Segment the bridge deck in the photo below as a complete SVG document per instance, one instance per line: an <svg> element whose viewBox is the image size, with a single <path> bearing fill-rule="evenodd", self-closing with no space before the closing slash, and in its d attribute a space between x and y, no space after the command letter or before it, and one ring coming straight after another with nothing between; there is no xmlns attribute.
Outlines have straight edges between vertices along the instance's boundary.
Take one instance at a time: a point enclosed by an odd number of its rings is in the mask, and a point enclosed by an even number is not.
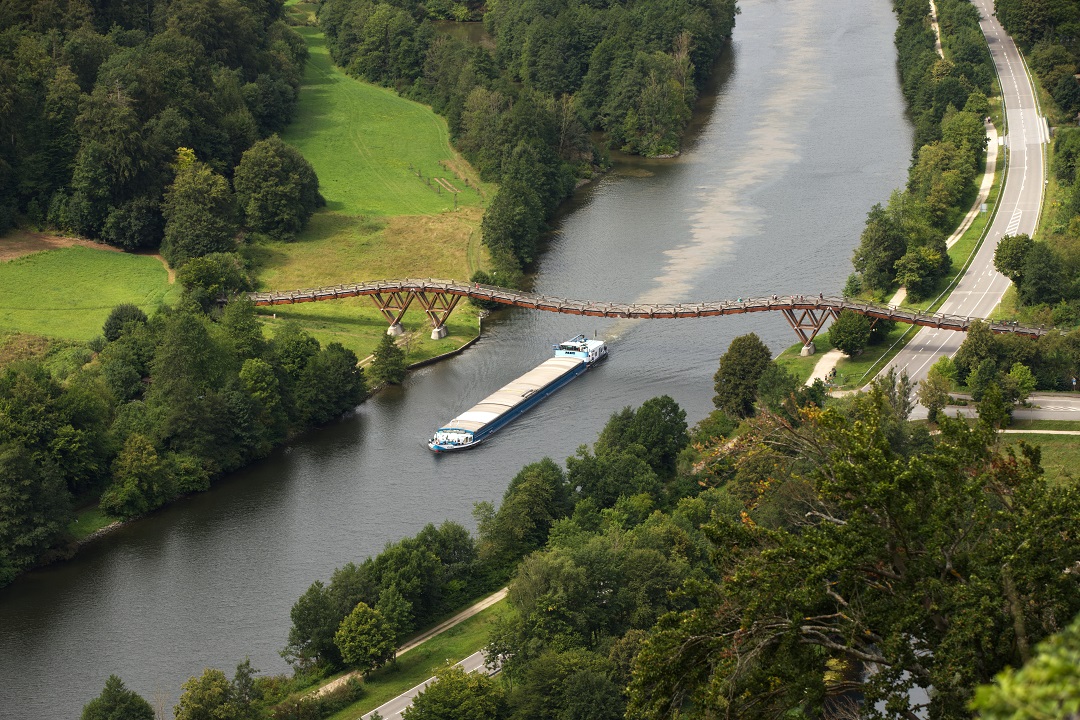
<svg viewBox="0 0 1080 720"><path fill-rule="evenodd" d="M248 297L258 306L290 304L394 293L420 293L466 297L536 310L594 317L649 319L674 319L704 317L775 311L817 311L834 314L846 309L869 317L928 327L965 332L976 318L918 311L891 306L853 301L844 297L791 295L702 302L667 304L640 304L566 299L492 286L433 279L375 280L374 281L300 290L250 293ZM1047 333L1047 329L996 321L989 321L992 332L1038 337Z"/></svg>

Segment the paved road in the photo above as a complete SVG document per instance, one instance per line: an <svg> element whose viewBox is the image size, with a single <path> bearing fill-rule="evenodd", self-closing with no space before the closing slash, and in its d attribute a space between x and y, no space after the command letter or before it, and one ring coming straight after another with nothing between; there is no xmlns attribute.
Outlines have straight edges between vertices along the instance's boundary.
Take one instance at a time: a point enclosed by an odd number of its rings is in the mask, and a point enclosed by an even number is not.
<svg viewBox="0 0 1080 720"><path fill-rule="evenodd" d="M1029 407L1015 407L1013 413L1014 419L1023 420L1058 420L1080 422L1080 396L1061 393L1035 393L1029 399ZM944 411L946 415L952 416L958 411L963 415L969 417L977 417L977 407L974 403L967 406L949 406ZM918 404L910 415L910 419L925 419L927 415L926 409Z"/></svg>
<svg viewBox="0 0 1080 720"><path fill-rule="evenodd" d="M435 678L430 678L374 710L362 716L362 720L369 720L377 712L386 720L400 720L405 709L409 707L414 699ZM484 665L483 651L478 651L456 664L464 668L466 672L478 671L488 673L488 669Z"/></svg>
<svg viewBox="0 0 1080 720"><path fill-rule="evenodd" d="M994 60L1001 83L1007 123L1004 141L1008 153L1007 176L997 215L983 244L970 266L940 311L944 313L973 317L987 317L999 303L1010 282L993 268L993 253L999 239L1005 234L1034 233L1040 209L1045 175L1042 144L1047 141L1044 119L1038 114L1030 79L1016 46L993 16L992 0L973 0L983 18L980 24ZM938 357L955 353L967 334L926 328L920 331L894 359L889 366L906 371L914 381L921 380Z"/></svg>

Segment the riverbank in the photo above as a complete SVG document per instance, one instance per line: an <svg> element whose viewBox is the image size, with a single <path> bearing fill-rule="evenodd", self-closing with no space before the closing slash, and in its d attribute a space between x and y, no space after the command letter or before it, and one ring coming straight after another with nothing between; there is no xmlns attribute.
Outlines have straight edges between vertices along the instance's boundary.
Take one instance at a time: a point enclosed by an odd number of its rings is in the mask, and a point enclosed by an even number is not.
<svg viewBox="0 0 1080 720"><path fill-rule="evenodd" d="M890 305L928 311L936 310L947 298L949 293L967 270L986 237L987 232L998 211L998 206L1007 168L1005 164L998 162L999 136L993 124L987 123L988 147L977 193L968 211L945 242L950 258L957 270L947 281L943 290L934 297L918 302L908 300L905 288L901 287L889 301ZM892 330L884 339L855 357L849 357L834 348L819 354L824 349L832 347L827 330L815 338L816 361L799 357L803 347L801 343L792 346L783 352L785 366L794 371L807 385L817 379L826 380L831 372L836 371L829 381L836 390L852 390L863 386L880 367L884 367L916 334L915 326L900 325Z"/></svg>
<svg viewBox="0 0 1080 720"><path fill-rule="evenodd" d="M963 103L965 121L970 125L967 136L957 135L942 116L940 128L925 128L916 145L916 162L910 166L907 187L895 190L884 212L875 219L872 211L855 260L857 271L850 276L843 292L881 300L883 275L887 286L889 277L902 283L888 304L932 311L942 307L975 259L996 216L1006 173L1005 163L997 163L999 138L995 127L1006 124L1000 96L990 100L979 92L970 92ZM874 234L891 232L885 228L909 207L914 207L912 226L926 233L935 232L929 223L928 210L942 181L931 167L934 154L955 152L956 145L949 143L951 131L956 144L964 136L974 149L977 142L976 119L982 117L987 149L973 186L960 197L949 198L943 207L937 198L937 223L963 214L941 248L935 241L930 252L946 252L955 273L938 279L930 288L931 270L926 266L906 276L911 283L922 282L917 301L912 302L900 276L902 263L928 248L908 246L895 255L881 255L890 252ZM780 361L808 384L818 379L830 379L832 388L853 389L863 385L879 367L886 367L916 335L913 326L895 328L853 357L831 351L814 362L791 357L804 351L800 343L781 353ZM902 13L895 41L900 50L899 63L903 80L931 86L937 81L919 69L925 66L924 56L932 51L934 59L949 60L945 49L958 41L955 34L943 42L936 3L929 3L929 17L935 43L927 50L918 50L923 45L917 41L922 20L918 13ZM908 112L920 109L917 84L907 95ZM827 331L815 339L815 348L832 346ZM878 267L883 259L887 263L907 252L893 267ZM869 277L879 278L869 287L863 286ZM971 201L961 206L965 196ZM980 68L975 62L972 73ZM927 187L938 189L928 193Z"/></svg>

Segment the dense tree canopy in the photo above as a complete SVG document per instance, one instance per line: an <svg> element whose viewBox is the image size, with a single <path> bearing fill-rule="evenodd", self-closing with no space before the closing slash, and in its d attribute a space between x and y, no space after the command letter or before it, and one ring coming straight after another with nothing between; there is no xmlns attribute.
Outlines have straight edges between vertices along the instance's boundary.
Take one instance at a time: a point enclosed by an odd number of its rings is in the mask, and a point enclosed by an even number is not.
<svg viewBox="0 0 1080 720"><path fill-rule="evenodd" d="M291 430L325 422L355 407L366 394L363 374L353 353L333 344L325 348L300 329L284 325L271 343L264 338L251 304L237 301L210 318L186 302L181 310L163 309L148 319L137 307L119 307L109 316L96 360L89 349L61 381L37 360L9 364L0 373L0 586L51 553L62 554L73 501L86 502L98 499L104 512L125 519L146 513L182 495L208 489L211 479L264 455ZM213 270L232 266L230 256L218 263L210 256L193 261L183 272L184 277L209 278L206 292L218 293L219 283L230 283Z"/></svg>
<svg viewBox="0 0 1080 720"><path fill-rule="evenodd" d="M299 151L281 141L277 134L256 143L244 153L235 173L234 180L237 201L248 228L280 240L290 240L301 230L315 210L324 203L318 189L318 180L312 167Z"/></svg>
<svg viewBox="0 0 1080 720"><path fill-rule="evenodd" d="M151 0L143 3L110 2L89 4L15 3L0 16L0 72L6 100L0 103L0 124L8 133L0 151L0 230L21 219L33 225L48 224L129 249L158 246L165 230L162 199L174 176L172 165L178 147L187 147L217 175L231 175L243 152L260 138L283 128L292 117L306 51L304 40L284 23L281 2L204 2L200 0Z"/></svg>
<svg viewBox="0 0 1080 720"><path fill-rule="evenodd" d="M830 691L827 667L860 661L875 663L876 673L845 676L866 698L864 716L893 717L918 712L908 692L913 686L930 687L930 716L963 717L974 686L1007 665L1018 665L1034 644L1080 608L1075 576L1062 571L1078 560L1078 490L1047 482L1040 475L1037 451L1022 445L1019 452L994 450L989 433L957 421L941 421L942 434L933 437L905 424L882 387L856 400L849 411L811 412L799 428L765 419L731 452L740 453L757 443L770 450L770 481L754 490L756 507L797 498L775 526L753 511L741 520L716 517L707 529L716 549L713 559L725 581L696 586L693 608L662 619L637 656L630 695L632 711L644 717L669 717L670 707L688 707L741 717L776 717L793 708L821 708Z"/></svg>

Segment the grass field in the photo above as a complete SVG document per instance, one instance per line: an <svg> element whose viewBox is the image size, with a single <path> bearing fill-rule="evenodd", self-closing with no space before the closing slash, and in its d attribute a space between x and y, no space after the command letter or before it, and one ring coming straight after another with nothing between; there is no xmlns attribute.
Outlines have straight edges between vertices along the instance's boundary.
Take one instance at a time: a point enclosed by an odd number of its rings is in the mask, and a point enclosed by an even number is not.
<svg viewBox="0 0 1080 720"><path fill-rule="evenodd" d="M1080 465L1080 437L1067 435L1025 434L1019 435L1011 434L1005 436L1007 444L1016 444L1021 440L1041 448L1041 464L1047 478L1059 482L1074 482L1077 478L1077 469ZM1080 429L1077 423L1071 423L1072 427L1067 429Z"/></svg>
<svg viewBox="0 0 1080 720"><path fill-rule="evenodd" d="M479 229L484 204L496 188L484 182L450 145L445 121L428 107L399 97L393 92L349 77L332 63L321 30L310 24L295 28L304 36L310 52L295 120L281 137L301 151L315 169L328 206L314 215L295 243L260 243L246 248L260 289L287 290L382 278L429 277L466 280L486 262ZM262 309L269 335L282 319L296 320L322 342L340 342L362 358L372 353L388 324L368 298ZM409 334L404 344L411 363L458 348L477 334L477 310L462 302L447 322L448 338L430 341L430 323L419 308L410 311L402 322ZM303 23L312 23L313 4L291 3L290 12Z"/></svg>
<svg viewBox="0 0 1080 720"><path fill-rule="evenodd" d="M331 716L329 720L355 720L386 702L433 676L436 670L446 664L460 661L485 646L493 623L509 611L508 603L504 600L436 636L403 655L394 663L373 672L364 680L365 696L355 704Z"/></svg>
<svg viewBox="0 0 1080 720"><path fill-rule="evenodd" d="M76 514L68 529L73 539L77 541L85 539L97 531L114 523L116 519L105 515L97 506L80 509Z"/></svg>
<svg viewBox="0 0 1080 720"><path fill-rule="evenodd" d="M867 348L862 354L853 358L845 357L841 358L836 365L837 375L835 383L840 389L857 389L871 380L876 372L902 348L903 344L896 344L897 340L909 330L910 326L898 323L883 341ZM804 382L809 379L822 353L833 349L827 331L815 337L816 355L805 357L800 356L802 344L798 343L786 349L777 359L777 363L786 368Z"/></svg>
<svg viewBox="0 0 1080 720"><path fill-rule="evenodd" d="M99 335L105 319L114 306L121 303L134 303L150 314L161 304L172 302L178 290L168 284L167 271L156 258L77 246L41 252L0 263L0 286L5 290L0 297L0 329L45 336L85 341Z"/></svg>
<svg viewBox="0 0 1080 720"><path fill-rule="evenodd" d="M323 33L316 27L300 27L295 29L305 38L310 54L303 81L297 115L281 137L299 149L315 168L328 211L355 216L385 216L434 214L454 209L454 193L436 181L438 177L457 189L457 207L480 206L489 188L480 188L479 177L450 146L446 122L428 107L401 98L391 90L364 83L347 76L331 61Z"/></svg>

